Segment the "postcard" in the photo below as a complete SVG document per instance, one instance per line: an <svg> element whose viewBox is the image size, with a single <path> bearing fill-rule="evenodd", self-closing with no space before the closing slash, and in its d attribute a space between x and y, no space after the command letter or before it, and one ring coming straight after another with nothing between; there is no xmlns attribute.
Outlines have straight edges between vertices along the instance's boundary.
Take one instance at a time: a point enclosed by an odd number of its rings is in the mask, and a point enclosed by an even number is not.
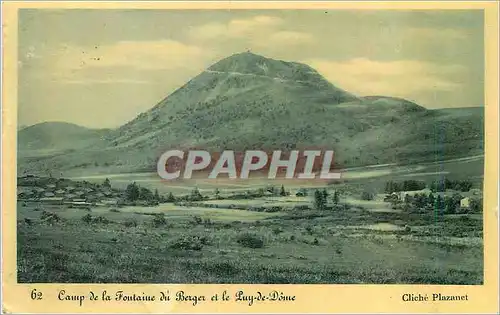
<svg viewBox="0 0 500 315"><path fill-rule="evenodd" d="M498 1L372 2L159 1L73 2L58 1L2 2L3 31L2 104L2 308L5 313L164 313L278 313L282 314L333 313L470 313L498 314L498 76Z"/></svg>

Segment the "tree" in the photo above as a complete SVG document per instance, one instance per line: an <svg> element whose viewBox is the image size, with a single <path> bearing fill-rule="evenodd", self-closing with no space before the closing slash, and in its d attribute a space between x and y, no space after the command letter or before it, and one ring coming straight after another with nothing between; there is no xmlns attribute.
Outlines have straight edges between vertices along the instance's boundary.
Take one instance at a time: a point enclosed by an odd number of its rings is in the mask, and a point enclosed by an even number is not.
<svg viewBox="0 0 500 315"><path fill-rule="evenodd" d="M169 192L168 196L167 194L166 202L175 202L176 200L176 199L172 193L173 192Z"/></svg>
<svg viewBox="0 0 500 315"><path fill-rule="evenodd" d="M435 199L434 205L435 213L442 214L444 213L445 208L444 201L442 196L438 194L436 198Z"/></svg>
<svg viewBox="0 0 500 315"><path fill-rule="evenodd" d="M220 192L218 188L216 188L214 194L215 194L215 198L218 199L220 198Z"/></svg>
<svg viewBox="0 0 500 315"><path fill-rule="evenodd" d="M258 190L257 188L257 196L260 197L264 196L265 191L264 190L263 188L259 188Z"/></svg>
<svg viewBox="0 0 500 315"><path fill-rule="evenodd" d="M482 212L483 210L483 202L482 198L474 198L470 200L470 208L472 212Z"/></svg>
<svg viewBox="0 0 500 315"><path fill-rule="evenodd" d="M139 187L139 195L138 199L141 200L151 201L154 200L154 196L153 192L152 192L148 189L144 187Z"/></svg>
<svg viewBox="0 0 500 315"><path fill-rule="evenodd" d="M161 198L160 197L157 189L155 189L154 198L156 201L160 202L161 200Z"/></svg>
<svg viewBox="0 0 500 315"><path fill-rule="evenodd" d="M283 185L281 186L280 195L282 196L286 196L286 192L284 186Z"/></svg>
<svg viewBox="0 0 500 315"><path fill-rule="evenodd" d="M270 185L268 185L266 190L271 193L275 195L276 194L276 190L274 186Z"/></svg>
<svg viewBox="0 0 500 315"><path fill-rule="evenodd" d="M435 198L432 192L430 194L429 192L428 199L428 203L432 206L434 206L435 202Z"/></svg>
<svg viewBox="0 0 500 315"><path fill-rule="evenodd" d="M326 207L326 200L324 195L322 191L318 190L315 190L314 195L314 203L315 209L320 210L324 210Z"/></svg>
<svg viewBox="0 0 500 315"><path fill-rule="evenodd" d="M444 202L444 212L448 214L452 214L456 212L458 206L459 206L461 198L462 198L460 194L455 194L451 197L445 197Z"/></svg>
<svg viewBox="0 0 500 315"><path fill-rule="evenodd" d="M412 196L408 195L410 194L405 194L404 201L405 204L409 204L412 203L413 199Z"/></svg>
<svg viewBox="0 0 500 315"><path fill-rule="evenodd" d="M194 188L193 191L192 191L189 199L192 201L199 201L203 199L203 197L199 191L198 188Z"/></svg>
<svg viewBox="0 0 500 315"><path fill-rule="evenodd" d="M459 182L457 191L458 190L465 192L469 191L472 187L472 182L466 180L462 180L464 181Z"/></svg>
<svg viewBox="0 0 500 315"><path fill-rule="evenodd" d="M110 188L111 188L111 186L109 178L106 178L103 183L103 187Z"/></svg>
<svg viewBox="0 0 500 315"><path fill-rule="evenodd" d="M427 196L424 194L422 194L418 193L420 194L415 194L414 199L414 203L417 208L423 208L426 206L427 202Z"/></svg>
<svg viewBox="0 0 500 315"><path fill-rule="evenodd" d="M323 198L325 202L325 206L326 205L328 198L328 193L326 189L323 189L322 194L323 194Z"/></svg>
<svg viewBox="0 0 500 315"><path fill-rule="evenodd" d="M134 181L133 183L128 185L125 191L126 199L129 201L135 201L139 199L140 191L138 186Z"/></svg>
<svg viewBox="0 0 500 315"><path fill-rule="evenodd" d="M337 190L336 189L333 195L333 202L336 206L339 202L339 194Z"/></svg>
<svg viewBox="0 0 500 315"><path fill-rule="evenodd" d="M385 187L384 192L388 194L392 194L390 193L394 192L394 188L393 181L387 181Z"/></svg>

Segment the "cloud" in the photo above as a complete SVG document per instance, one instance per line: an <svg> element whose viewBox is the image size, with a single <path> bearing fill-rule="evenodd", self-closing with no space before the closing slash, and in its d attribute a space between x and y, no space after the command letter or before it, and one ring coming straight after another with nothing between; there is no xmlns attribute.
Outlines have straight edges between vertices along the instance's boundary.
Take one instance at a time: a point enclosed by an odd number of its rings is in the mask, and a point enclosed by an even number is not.
<svg viewBox="0 0 500 315"><path fill-rule="evenodd" d="M267 39L267 43L273 43L276 45L295 45L308 44L314 42L314 37L307 33L291 31L280 31L269 35Z"/></svg>
<svg viewBox="0 0 500 315"><path fill-rule="evenodd" d="M283 19L273 16L261 15L246 19L237 19L231 20L225 23L210 23L191 28L188 33L188 37L191 41L204 43L205 45L220 44L220 42L226 42L230 40L233 44L240 43L244 43L248 47L254 46L259 47L267 47L271 45L288 46L295 45L308 44L314 42L314 37L308 33L296 31L281 30L285 25Z"/></svg>
<svg viewBox="0 0 500 315"><path fill-rule="evenodd" d="M145 80L122 79L103 79L101 80L93 79L77 80L73 80L69 79L71 80L65 80L61 83L65 84L80 85L84 85L105 84L135 84L133 85L142 84L152 84L153 82Z"/></svg>
<svg viewBox="0 0 500 315"><path fill-rule="evenodd" d="M159 40L155 41L122 41L109 45L88 47L72 46L64 46L60 51L60 56L56 63L56 68L66 70L73 70L75 71L87 68L118 67L129 67L137 69L171 69L182 68L190 65L206 53L204 50L199 47L171 40Z"/></svg>
<svg viewBox="0 0 500 315"><path fill-rule="evenodd" d="M210 23L194 27L189 30L188 35L192 40L199 41L223 40L229 38L237 38L254 34L257 34L264 31L264 30L271 29L279 25L283 22L281 18L270 16L260 15L247 19L235 19L225 23Z"/></svg>
<svg viewBox="0 0 500 315"><path fill-rule="evenodd" d="M418 40L422 40L422 39L426 40L430 39L439 40L462 40L467 38L468 34L465 30L461 29L447 28L427 28L421 27L423 28L410 28L405 31L405 36L409 38L418 38Z"/></svg>
<svg viewBox="0 0 500 315"><path fill-rule="evenodd" d="M91 46L63 44L53 48L36 59L24 58L18 63L20 68L29 68L30 72L25 73L25 79L41 80L58 84L82 85L103 84L156 84L160 73L164 75L170 72L179 73L179 77L185 79L185 74L197 73L206 67L206 63L212 56L210 50L172 40L156 40L152 41L120 41L104 45Z"/></svg>
<svg viewBox="0 0 500 315"><path fill-rule="evenodd" d="M449 78L461 73L466 70L465 67L458 65L445 65L415 60L376 61L365 58L357 58L339 62L320 59L312 59L304 62L315 68L330 81L334 84L342 88L359 95L384 95L414 98L423 92L450 92L461 88L461 84L453 81Z"/></svg>

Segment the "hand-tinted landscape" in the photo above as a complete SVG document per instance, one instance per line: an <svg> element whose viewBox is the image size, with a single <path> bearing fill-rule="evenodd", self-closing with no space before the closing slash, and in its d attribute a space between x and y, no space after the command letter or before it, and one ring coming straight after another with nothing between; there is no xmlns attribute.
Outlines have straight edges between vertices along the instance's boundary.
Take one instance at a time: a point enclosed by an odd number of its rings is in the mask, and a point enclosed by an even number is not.
<svg viewBox="0 0 500 315"><path fill-rule="evenodd" d="M479 104L428 107L400 96L358 93L342 89L341 80L334 84L311 65L291 59L283 60L247 49L233 51L209 64L154 105L122 125L97 128L75 124L70 110L67 121L46 121L19 128L18 135L17 229L18 282L149 283L376 283L483 284L483 233L482 196L484 168L484 108ZM156 161L165 150L199 148L214 152L226 150L299 150L312 147L335 150L335 167L342 171L342 179L329 181L272 179L256 176L246 180L231 180L223 176L215 180L201 178L164 181L156 174ZM449 13L436 13L425 17L422 23L434 23ZM21 103L19 117L21 123L35 118L28 114ZM88 110L87 117L100 121L100 112ZM380 15L380 21L391 21L396 15ZM95 94L92 88L85 88L82 98ZM445 84L437 81L428 88L438 90ZM423 79L416 78L409 85L422 85ZM253 18L263 23L268 20L261 14ZM396 73L394 66L387 74L388 81ZM240 27L247 17L234 18ZM237 27L239 39L248 35ZM39 13L30 11L26 16L32 18ZM450 83L460 94L464 89ZM431 71L436 78L440 69ZM133 50L142 51L138 43ZM296 34L289 41L301 37Z"/></svg>

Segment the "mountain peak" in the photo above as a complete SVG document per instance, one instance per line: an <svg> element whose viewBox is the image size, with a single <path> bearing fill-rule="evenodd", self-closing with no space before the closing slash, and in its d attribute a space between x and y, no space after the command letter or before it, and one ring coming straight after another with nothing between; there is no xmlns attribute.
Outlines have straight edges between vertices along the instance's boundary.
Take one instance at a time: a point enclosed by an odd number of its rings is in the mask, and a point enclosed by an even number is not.
<svg viewBox="0 0 500 315"><path fill-rule="evenodd" d="M247 51L234 54L219 61L207 69L208 72L217 72L235 74L247 74L270 77L279 79L329 84L316 70L307 65L295 62L289 62L270 58Z"/></svg>

